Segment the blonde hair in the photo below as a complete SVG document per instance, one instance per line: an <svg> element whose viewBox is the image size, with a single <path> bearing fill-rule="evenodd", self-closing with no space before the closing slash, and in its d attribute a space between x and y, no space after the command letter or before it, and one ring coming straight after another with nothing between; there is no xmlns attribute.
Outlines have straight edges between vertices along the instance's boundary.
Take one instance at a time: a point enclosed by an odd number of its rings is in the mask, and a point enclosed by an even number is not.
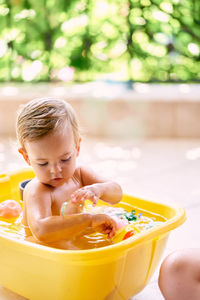
<svg viewBox="0 0 200 300"><path fill-rule="evenodd" d="M67 120L71 124L74 137L75 144L77 144L80 138L80 133L78 121L75 113L71 105L63 100L52 98L41 98L39 99L35 99L20 107L20 110L18 111L16 125L17 139L23 148L25 141L31 141L36 140L48 134L57 129Z"/></svg>

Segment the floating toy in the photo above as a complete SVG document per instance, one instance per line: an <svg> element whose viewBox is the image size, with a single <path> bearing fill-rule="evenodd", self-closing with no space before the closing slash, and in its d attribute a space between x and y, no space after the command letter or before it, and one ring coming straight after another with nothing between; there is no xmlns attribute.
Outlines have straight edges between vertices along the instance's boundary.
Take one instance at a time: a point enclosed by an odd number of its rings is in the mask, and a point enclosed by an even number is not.
<svg viewBox="0 0 200 300"><path fill-rule="evenodd" d="M113 238L113 242L116 243L117 243L128 238L130 238L130 237L135 235L136 234L141 232L141 230L139 230L134 224L130 224L126 226L117 231L114 237Z"/></svg>
<svg viewBox="0 0 200 300"><path fill-rule="evenodd" d="M79 204L78 202L78 204L70 202L64 202L61 207L61 211L60 212L62 216L64 216L74 214L81 213L83 209L83 204Z"/></svg>
<svg viewBox="0 0 200 300"><path fill-rule="evenodd" d="M0 203L0 217L7 218L5 219L15 218L19 217L22 211L22 209L19 203L20 202L18 202L14 200L6 200Z"/></svg>
<svg viewBox="0 0 200 300"><path fill-rule="evenodd" d="M134 235L135 233L135 231L133 230L131 230L127 232L123 238L123 240L124 240Z"/></svg>

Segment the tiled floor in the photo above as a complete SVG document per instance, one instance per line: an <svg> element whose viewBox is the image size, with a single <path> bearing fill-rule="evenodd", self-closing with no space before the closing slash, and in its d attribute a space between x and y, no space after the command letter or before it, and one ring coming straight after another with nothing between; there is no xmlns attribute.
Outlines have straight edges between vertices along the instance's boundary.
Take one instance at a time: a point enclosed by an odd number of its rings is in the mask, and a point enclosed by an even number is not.
<svg viewBox="0 0 200 300"><path fill-rule="evenodd" d="M116 180L122 185L124 192L143 198L155 201L170 203L176 203L182 206L186 209L187 221L180 227L171 233L164 256L176 249L187 247L200 247L200 231L196 229L200 227L200 186L199 182L200 174L200 140L139 140L119 141L91 139L86 139L83 143L79 160L90 165L97 171ZM22 158L18 155L16 142L11 138L6 140L0 140L0 172L3 172L25 166ZM133 298L135 300L163 300L157 285L159 267L150 282L142 292ZM0 287L0 300L21 300L25 298L16 295L9 291Z"/></svg>

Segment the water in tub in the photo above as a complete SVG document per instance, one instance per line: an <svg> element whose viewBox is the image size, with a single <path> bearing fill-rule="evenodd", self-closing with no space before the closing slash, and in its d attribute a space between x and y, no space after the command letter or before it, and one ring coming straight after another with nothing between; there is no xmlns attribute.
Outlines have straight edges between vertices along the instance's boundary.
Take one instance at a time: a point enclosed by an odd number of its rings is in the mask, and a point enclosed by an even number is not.
<svg viewBox="0 0 200 300"><path fill-rule="evenodd" d="M45 246L49 246L54 247L62 249L71 249L73 250L98 248L114 244L145 231L166 221L164 217L132 206L123 207L116 207L105 205L99 205L95 207L87 200L84 210L91 213L105 213L112 217L116 220L118 229L115 235L112 240L108 239L107 236L100 233L92 233L94 234L80 236L66 243L60 243L59 246L53 244ZM15 218L4 218L0 217L0 233L18 239L31 241L36 242L30 235L30 231L25 228L22 223L22 212L19 217Z"/></svg>

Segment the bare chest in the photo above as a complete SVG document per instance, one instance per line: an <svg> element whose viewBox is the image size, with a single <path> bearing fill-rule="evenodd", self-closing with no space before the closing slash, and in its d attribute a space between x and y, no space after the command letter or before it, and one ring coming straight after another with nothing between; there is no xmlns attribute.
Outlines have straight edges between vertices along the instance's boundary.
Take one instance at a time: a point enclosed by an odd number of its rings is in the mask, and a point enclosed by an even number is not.
<svg viewBox="0 0 200 300"><path fill-rule="evenodd" d="M70 182L66 183L52 191L52 214L55 215L60 215L60 210L63 203L66 202L70 201L71 195L73 192L82 187L82 185L80 181L78 180L70 180Z"/></svg>

